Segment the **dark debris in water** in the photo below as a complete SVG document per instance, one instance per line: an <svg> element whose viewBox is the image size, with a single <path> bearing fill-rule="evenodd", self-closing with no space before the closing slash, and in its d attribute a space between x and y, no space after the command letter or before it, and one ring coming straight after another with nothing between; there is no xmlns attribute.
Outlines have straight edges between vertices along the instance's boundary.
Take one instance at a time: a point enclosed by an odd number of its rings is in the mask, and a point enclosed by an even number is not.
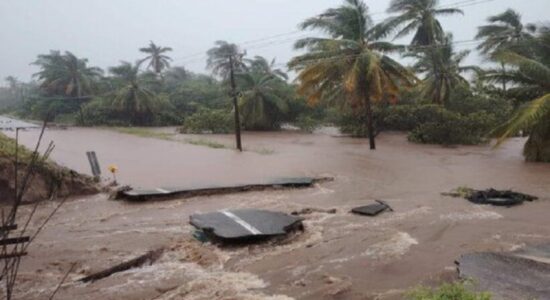
<svg viewBox="0 0 550 300"><path fill-rule="evenodd" d="M530 195L512 191L508 190L503 191L492 189L481 191L473 191L470 195L466 196L466 199L473 203L478 204L488 205L503 206L509 207L519 205L526 201L533 201L538 199L537 197Z"/></svg>

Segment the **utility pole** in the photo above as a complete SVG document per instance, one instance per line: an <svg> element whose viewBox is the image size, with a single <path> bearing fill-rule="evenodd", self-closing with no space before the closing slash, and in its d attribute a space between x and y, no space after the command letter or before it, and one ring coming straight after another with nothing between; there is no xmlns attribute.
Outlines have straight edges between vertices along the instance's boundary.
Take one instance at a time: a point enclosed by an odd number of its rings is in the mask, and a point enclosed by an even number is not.
<svg viewBox="0 0 550 300"><path fill-rule="evenodd" d="M237 96L235 80L234 75L234 60L233 55L229 55L230 69L230 75L231 91L231 95L233 99L234 111L235 124L236 144L238 150L242 152L241 135L241 129L240 118L237 100Z"/></svg>

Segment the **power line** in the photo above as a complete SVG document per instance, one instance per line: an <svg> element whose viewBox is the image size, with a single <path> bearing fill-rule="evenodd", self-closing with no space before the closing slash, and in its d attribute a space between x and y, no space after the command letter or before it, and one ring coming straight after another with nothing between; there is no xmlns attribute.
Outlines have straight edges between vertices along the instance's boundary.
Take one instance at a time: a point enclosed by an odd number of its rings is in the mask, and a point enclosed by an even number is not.
<svg viewBox="0 0 550 300"><path fill-rule="evenodd" d="M253 45L258 43L270 41L267 45L276 45L279 43L284 44L295 40L300 37L288 38L281 40L269 41L278 38L292 36L297 34L303 32L302 30L295 30L293 31L287 32L242 42L238 45ZM498 0L464 0L455 2L437 6L437 8L457 8L471 6L491 2ZM180 63L191 63L196 61L206 59L208 50L199 52L174 60ZM379 15L383 14L390 15L390 13L383 11L368 14L371 16L374 15ZM259 49L264 47L258 45L254 45L257 46L248 49ZM384 20L382 19L378 20L373 20L375 23Z"/></svg>

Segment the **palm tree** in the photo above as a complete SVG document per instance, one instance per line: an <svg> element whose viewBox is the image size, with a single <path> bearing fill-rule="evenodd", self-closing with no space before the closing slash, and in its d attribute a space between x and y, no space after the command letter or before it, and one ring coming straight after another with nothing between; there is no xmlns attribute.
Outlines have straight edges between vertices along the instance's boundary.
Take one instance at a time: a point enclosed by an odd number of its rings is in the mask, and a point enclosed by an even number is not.
<svg viewBox="0 0 550 300"><path fill-rule="evenodd" d="M133 65L127 62L123 62L118 66L109 68L109 72L113 75L113 81L117 89L114 93L112 103L116 108L125 112L133 125L142 124L147 121L145 119L150 116L157 106L157 98L154 93L145 88L143 83L139 75L139 63Z"/></svg>
<svg viewBox="0 0 550 300"><path fill-rule="evenodd" d="M76 57L73 53L66 51L63 55L58 51L51 51L50 54L43 55L39 55L37 60L32 64L37 65L42 69L37 73L33 75L41 81L40 88L48 95L70 97L78 101L89 99L102 75L103 71L100 68L87 66L88 60ZM80 103L79 107L80 121L84 124L84 118L82 110L82 106Z"/></svg>
<svg viewBox="0 0 550 300"><path fill-rule="evenodd" d="M519 46L524 42L533 39L533 34L536 30L536 26L532 25L523 25L521 21L521 15L517 12L511 9L509 9L502 13L488 18L487 20L490 24L478 27L478 32L475 38L483 41L477 48L481 53L490 58L499 51L512 47ZM507 88L506 81L502 81L503 92L506 92ZM506 71L504 63L501 63L501 67L502 71Z"/></svg>
<svg viewBox="0 0 550 300"><path fill-rule="evenodd" d="M299 49L306 49L307 53L293 58L289 64L292 69L298 72L299 92L306 95L312 104L322 99L332 100L343 97L352 107L359 108L366 114L370 148L375 149L372 107L372 102L381 100L386 96L397 96L401 86L414 84L417 78L408 70L397 62L383 54L403 49L390 43L376 40L376 33L366 5L360 0L345 0L343 5L334 9L329 9L320 15L306 20L301 25L301 29L316 29L325 32L327 37L318 38L314 37L300 40L294 46Z"/></svg>
<svg viewBox="0 0 550 300"><path fill-rule="evenodd" d="M524 155L528 161L550 162L550 56L548 50L550 46L550 29L542 28L538 36L530 42L531 51L529 55L522 54L511 50L500 52L494 56L497 61L513 66L511 71L486 75L486 79L496 81L504 79L514 84L510 92L534 99L520 107L514 116L502 126L496 130L495 134L499 137L498 144L524 130L530 133L529 138L524 148Z"/></svg>
<svg viewBox="0 0 550 300"><path fill-rule="evenodd" d="M160 77L163 70L170 67L170 62L172 59L164 53L172 51L173 49L169 47L165 47L157 46L154 42L150 41L149 47L139 48L140 51L147 54L145 58L139 61L139 64L149 61L147 68L152 70L154 72Z"/></svg>
<svg viewBox="0 0 550 300"><path fill-rule="evenodd" d="M97 82L101 77L103 73L100 68L87 66L88 60L78 58L68 50L63 55L58 51L51 51L48 55L39 55L37 60L32 64L37 65L42 69L38 73L34 74L41 82L40 86L48 95L59 95L73 97L80 97L92 93Z"/></svg>
<svg viewBox="0 0 550 300"><path fill-rule="evenodd" d="M437 17L442 16L458 14L463 14L462 10L455 8L438 8L439 4L439 0L392 0L388 9L388 13L396 13L400 15L389 18L378 27L378 34L385 35L395 32L395 39L406 36L414 31L415 33L410 45L417 46L434 45L445 41L445 33Z"/></svg>
<svg viewBox="0 0 550 300"><path fill-rule="evenodd" d="M253 60L248 60L249 65L248 68L252 73L260 73L273 75L273 76L285 81L288 79L288 75L281 69L275 68L276 60L274 59L270 62L262 56L255 56Z"/></svg>
<svg viewBox="0 0 550 300"><path fill-rule="evenodd" d="M423 50L410 53L408 55L416 58L417 60L413 67L416 72L426 74L422 84L422 96L432 98L432 103L441 105L447 103L453 90L460 85L469 86L468 82L461 74L467 71L473 71L480 72L479 68L474 66L462 66L463 61L471 52L467 50L456 53L453 48L452 35L448 34L445 40L440 46L427 48Z"/></svg>
<svg viewBox="0 0 550 300"><path fill-rule="evenodd" d="M244 55L236 44L229 43L225 41L215 41L215 47L210 49L207 53L208 57L207 62L207 68L211 70L213 74L218 76L225 80L229 80L231 68L231 66L236 73L243 73L246 69L246 65L244 59Z"/></svg>
<svg viewBox="0 0 550 300"><path fill-rule="evenodd" d="M242 90L239 105L243 118L244 125L247 129L262 130L278 128L283 116L288 110L288 89L285 81L288 77L286 73L279 69L274 68L275 63L274 59L270 64L264 57L256 56L254 59L249 61L248 73L238 75L239 83L242 83Z"/></svg>

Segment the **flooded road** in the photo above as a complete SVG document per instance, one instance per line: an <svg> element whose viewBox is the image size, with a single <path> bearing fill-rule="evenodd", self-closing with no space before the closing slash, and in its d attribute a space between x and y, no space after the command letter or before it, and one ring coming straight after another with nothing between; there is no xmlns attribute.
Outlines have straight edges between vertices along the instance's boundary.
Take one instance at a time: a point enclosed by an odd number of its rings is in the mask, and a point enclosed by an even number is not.
<svg viewBox="0 0 550 300"><path fill-rule="evenodd" d="M474 251L504 251L520 249L523 245L550 242L550 165L525 163L521 155L523 139L512 139L495 151L489 145L451 148L411 144L402 133L386 133L379 136L377 151L368 151L368 140L335 137L332 132L305 134L290 132L268 133L245 133L243 137L245 152L239 153L230 149L215 149L189 143L201 139L231 147L234 136L187 136L172 134L172 129L158 129L164 139L140 137L104 129L70 129L66 130L47 130L45 141L54 140L56 145L52 158L59 163L83 173L90 173L85 151L95 150L107 178L106 165L115 164L119 167L118 182L136 187L185 186L202 183L226 184L284 177L333 177L334 181L321 183L310 189L265 191L134 204L108 200L104 194L70 201L65 204L29 250L29 255L23 262L17 296L21 299L42 299L52 291L73 263L76 267L57 295L58 299L400 299L404 290L422 283L435 283L456 277L454 261L462 254ZM258 208L289 212L306 208L337 209L337 214L315 213L304 216L305 231L286 240L261 245L224 248L198 242L191 237L193 229L188 223L189 214L235 208ZM460 186L482 189L488 188L511 189L539 196L540 200L513 208L478 206L464 200L440 195ZM77 278L161 247L167 249L159 261L152 265L119 273L94 283L74 283ZM395 211L372 218L353 215L348 212L353 207L371 203L376 199L386 200ZM21 133L22 143L31 146L39 133L30 131ZM37 226L54 205L44 204L33 226Z"/></svg>

